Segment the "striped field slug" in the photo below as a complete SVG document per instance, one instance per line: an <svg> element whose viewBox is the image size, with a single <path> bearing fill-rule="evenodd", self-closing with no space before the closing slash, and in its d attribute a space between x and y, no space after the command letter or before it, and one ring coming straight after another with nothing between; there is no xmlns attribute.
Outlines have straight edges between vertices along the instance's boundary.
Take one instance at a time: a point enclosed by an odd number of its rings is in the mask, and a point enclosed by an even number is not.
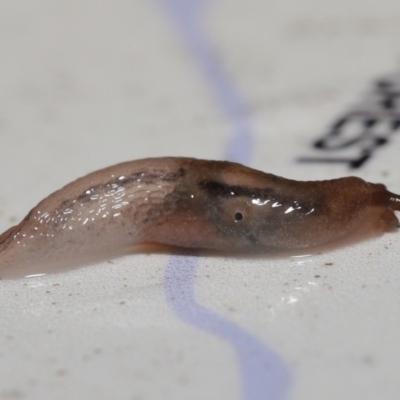
<svg viewBox="0 0 400 400"><path fill-rule="evenodd" d="M376 236L396 229L399 224L394 212L400 210L400 196L388 192L384 185L368 183L355 177L313 182L300 182L286 179L228 162L199 160L190 158L152 158L123 163L94 172L67 185L49 196L32 209L20 224L11 228L0 236L0 274L2 278L49 272L60 268L84 264L132 252L139 243L152 243L196 249L248 254L310 248L340 241L346 243L350 240Z"/></svg>

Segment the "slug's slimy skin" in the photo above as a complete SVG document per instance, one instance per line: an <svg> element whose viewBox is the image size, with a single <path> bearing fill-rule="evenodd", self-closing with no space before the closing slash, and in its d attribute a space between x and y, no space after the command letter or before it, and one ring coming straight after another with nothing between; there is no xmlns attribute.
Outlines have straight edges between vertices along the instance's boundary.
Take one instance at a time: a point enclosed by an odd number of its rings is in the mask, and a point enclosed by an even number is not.
<svg viewBox="0 0 400 400"><path fill-rule="evenodd" d="M155 158L128 162L94 172L67 185L38 204L20 224L11 228L0 236L0 277L5 277L43 273L62 267L84 264L130 252L137 244L149 242L186 248L248 253L298 249L320 246L331 242L377 235L397 229L398 221L393 210L400 210L400 196L388 192L383 185L368 183L356 177L314 182L297 182L254 170L235 163L184 158Z"/></svg>

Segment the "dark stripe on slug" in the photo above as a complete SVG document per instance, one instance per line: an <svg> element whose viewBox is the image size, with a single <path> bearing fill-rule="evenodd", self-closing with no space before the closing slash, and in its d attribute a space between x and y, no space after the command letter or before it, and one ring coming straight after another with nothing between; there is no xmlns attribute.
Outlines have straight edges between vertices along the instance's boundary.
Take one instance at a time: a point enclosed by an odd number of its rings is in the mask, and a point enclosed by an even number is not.
<svg viewBox="0 0 400 400"><path fill-rule="evenodd" d="M233 196L242 196L252 198L269 199L273 199L277 196L274 190L269 188L252 188L244 186L230 185L215 181L200 181L198 185L202 189L206 191L209 195L218 197L229 198Z"/></svg>
<svg viewBox="0 0 400 400"><path fill-rule="evenodd" d="M284 214L288 207L294 207L297 215L313 213L311 214L314 216L318 215L322 210L326 209L326 200L324 196L309 194L307 200L301 199L295 193L289 196L277 192L270 188L252 188L244 186L234 185L230 185L215 181L199 181L198 186L212 197L218 197L227 199L237 197L246 197L252 199L269 200L271 201L270 206L274 202L279 203L279 211Z"/></svg>

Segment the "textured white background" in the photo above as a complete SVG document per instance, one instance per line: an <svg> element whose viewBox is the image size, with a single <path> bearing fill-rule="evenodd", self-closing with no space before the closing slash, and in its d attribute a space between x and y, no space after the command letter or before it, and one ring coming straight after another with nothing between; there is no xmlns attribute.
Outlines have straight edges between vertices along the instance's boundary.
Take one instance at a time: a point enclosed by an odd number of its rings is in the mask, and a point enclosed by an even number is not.
<svg viewBox="0 0 400 400"><path fill-rule="evenodd" d="M109 164L149 156L174 155L221 158L229 136L229 124L173 26L156 1L38 1L1 0L0 7L0 225L2 231L20 219L41 199L74 178ZM0 286L0 399L122 399L227 400L240 399L240 374L232 348L225 342L181 321L166 304L163 281L168 255L136 255L44 278L3 281ZM197 301L240 326L277 351L291 369L294 380L290 400L394 400L400 397L399 369L400 293L400 234L393 235L303 260L269 260L201 259L196 282ZM257 151L253 166L277 174L300 179L325 179L350 173L341 165L298 165L294 159L308 152L310 143L364 89L371 79L395 68L399 59L400 3L396 0L303 0L265 1L218 0L206 2L205 22L221 63L246 101L254 125ZM363 178L388 184L392 191L400 192L398 169L399 138L395 138L358 172Z"/></svg>

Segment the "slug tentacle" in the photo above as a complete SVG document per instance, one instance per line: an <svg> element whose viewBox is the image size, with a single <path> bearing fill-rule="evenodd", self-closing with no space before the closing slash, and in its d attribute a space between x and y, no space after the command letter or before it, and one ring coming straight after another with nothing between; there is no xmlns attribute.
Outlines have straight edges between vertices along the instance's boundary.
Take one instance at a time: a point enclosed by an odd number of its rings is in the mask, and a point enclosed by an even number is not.
<svg viewBox="0 0 400 400"><path fill-rule="evenodd" d="M387 188L383 185L377 184L379 185L374 185L379 187L379 188L373 195L373 203L379 206L384 204L389 208L392 210L396 211L400 211L400 196L396 194L390 192L385 189Z"/></svg>
<svg viewBox="0 0 400 400"><path fill-rule="evenodd" d="M0 236L0 277L44 273L69 266L84 264L130 252L137 244L150 242L186 248L213 250L232 253L256 253L317 247L331 242L356 240L394 230L400 225L393 211L400 211L400 196L387 191L383 185L368 183L359 178L351 177L319 182L298 182L251 169L235 163L199 160L188 158L153 158L123 163L92 173L69 184L52 194L37 205L20 224L9 229Z"/></svg>

